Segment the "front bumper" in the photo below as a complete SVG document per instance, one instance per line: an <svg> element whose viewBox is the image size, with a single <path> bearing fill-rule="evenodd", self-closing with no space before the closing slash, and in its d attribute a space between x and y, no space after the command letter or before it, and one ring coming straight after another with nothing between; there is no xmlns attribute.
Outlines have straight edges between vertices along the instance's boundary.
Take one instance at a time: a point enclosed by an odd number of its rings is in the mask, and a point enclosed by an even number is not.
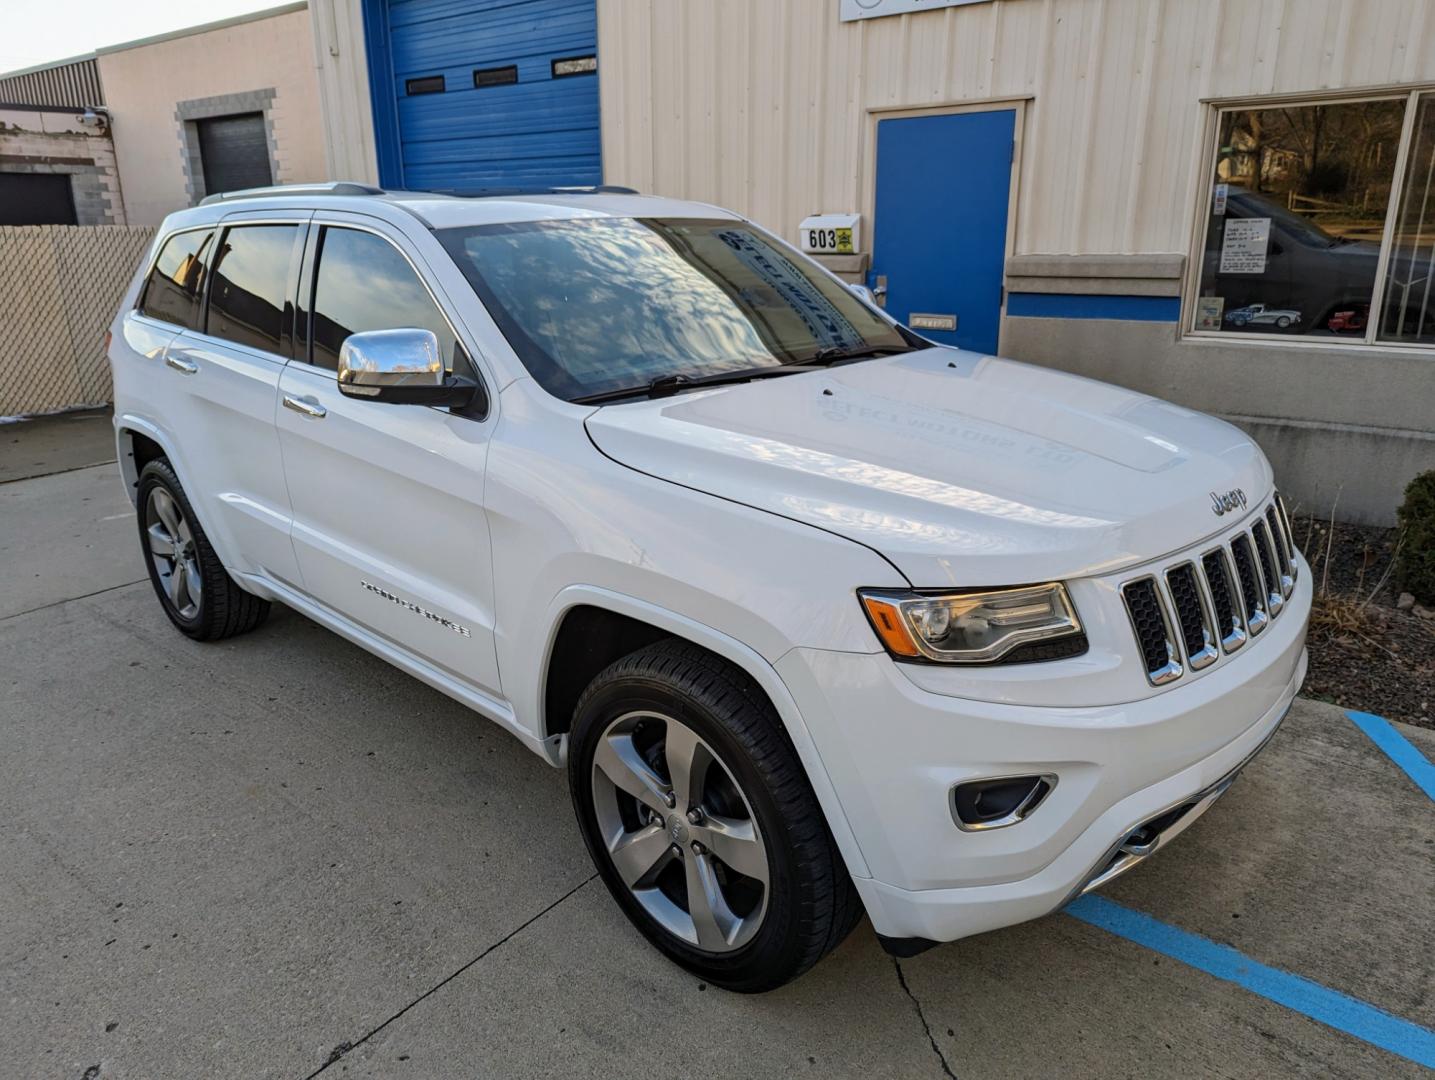
<svg viewBox="0 0 1435 1080"><path fill-rule="evenodd" d="M1299 689L1307 669L1304 642L1310 599L1309 574L1302 574L1283 614L1250 646L1199 678L1130 703L1104 707L1031 707L950 697L922 690L885 656L793 650L776 665L797 702L872 876L854 879L875 928L883 937L951 940L1042 916L1153 854L1203 813L1275 731ZM948 798L954 784L985 777L1047 773L1060 777L1050 795L1029 817L1012 827L984 832L960 832L951 819ZM1132 844L1132 831L1183 806L1184 812Z"/></svg>

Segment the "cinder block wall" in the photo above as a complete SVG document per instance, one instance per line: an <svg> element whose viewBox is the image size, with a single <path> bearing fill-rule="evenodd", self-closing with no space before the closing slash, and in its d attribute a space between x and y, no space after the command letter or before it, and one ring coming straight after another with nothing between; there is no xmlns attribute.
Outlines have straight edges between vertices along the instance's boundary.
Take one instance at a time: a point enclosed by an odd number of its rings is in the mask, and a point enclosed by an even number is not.
<svg viewBox="0 0 1435 1080"><path fill-rule="evenodd" d="M126 224L114 146L107 129L86 127L75 110L27 106L0 106L0 173L69 175L79 225Z"/></svg>
<svg viewBox="0 0 1435 1080"><path fill-rule="evenodd" d="M20 415L109 402L112 395L110 371L102 339L155 231L146 227L110 226L0 226L0 415Z"/></svg>

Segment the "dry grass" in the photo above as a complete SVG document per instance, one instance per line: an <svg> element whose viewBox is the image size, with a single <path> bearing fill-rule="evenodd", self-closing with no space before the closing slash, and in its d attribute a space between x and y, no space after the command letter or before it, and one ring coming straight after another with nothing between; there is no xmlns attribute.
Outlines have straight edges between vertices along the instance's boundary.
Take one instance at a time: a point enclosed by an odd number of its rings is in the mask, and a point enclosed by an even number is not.
<svg viewBox="0 0 1435 1080"><path fill-rule="evenodd" d="M1382 642L1387 633L1387 623L1383 610L1371 606L1369 598L1362 600L1355 597L1338 595L1322 590L1313 599L1310 620L1311 629L1333 637L1344 635L1355 637L1392 655L1396 655Z"/></svg>
<svg viewBox="0 0 1435 1080"><path fill-rule="evenodd" d="M1308 520L1305 541L1301 546L1318 584L1312 602L1310 625L1312 632L1329 640L1343 638L1352 643L1354 638L1393 657L1397 655L1386 644L1389 626L1385 611L1372 603L1388 582L1403 542L1403 534L1397 536L1394 550L1389 554L1373 588L1367 593L1367 574L1373 570L1379 555L1366 543L1359 557L1356 579L1344 589L1332 589L1330 580L1333 546L1336 530L1335 513L1340 499L1338 493L1328 522L1323 528L1312 519Z"/></svg>
<svg viewBox="0 0 1435 1080"><path fill-rule="evenodd" d="M1337 523L1324 513L1318 518L1292 517L1293 531L1310 567L1309 580L1315 585L1308 640L1310 665L1304 692L1311 697L1435 729L1435 621L1397 609L1398 588L1391 568L1404 541L1397 530Z"/></svg>

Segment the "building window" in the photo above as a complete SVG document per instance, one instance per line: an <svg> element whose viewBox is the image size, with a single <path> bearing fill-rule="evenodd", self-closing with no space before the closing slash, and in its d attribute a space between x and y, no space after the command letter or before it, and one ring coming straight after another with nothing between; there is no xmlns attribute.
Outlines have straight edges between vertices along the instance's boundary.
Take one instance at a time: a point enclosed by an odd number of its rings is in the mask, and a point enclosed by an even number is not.
<svg viewBox="0 0 1435 1080"><path fill-rule="evenodd" d="M558 58L551 60L551 74L554 79L593 74L597 73L597 62L596 55L591 54L584 56Z"/></svg>
<svg viewBox="0 0 1435 1080"><path fill-rule="evenodd" d="M514 84L518 82L518 73L516 64L505 66L473 70L473 81L475 88Z"/></svg>
<svg viewBox="0 0 1435 1080"><path fill-rule="evenodd" d="M1198 285L1189 324L1193 333L1423 345L1435 345L1435 293L1431 284L1435 245L1435 92L1414 92L1388 98L1280 104L1222 109L1218 115L1216 147L1205 198L1205 226L1196 274Z"/></svg>
<svg viewBox="0 0 1435 1080"><path fill-rule="evenodd" d="M1419 95L1393 219L1393 230L1383 282L1383 300L1377 338L1384 342L1435 345L1435 91Z"/></svg>

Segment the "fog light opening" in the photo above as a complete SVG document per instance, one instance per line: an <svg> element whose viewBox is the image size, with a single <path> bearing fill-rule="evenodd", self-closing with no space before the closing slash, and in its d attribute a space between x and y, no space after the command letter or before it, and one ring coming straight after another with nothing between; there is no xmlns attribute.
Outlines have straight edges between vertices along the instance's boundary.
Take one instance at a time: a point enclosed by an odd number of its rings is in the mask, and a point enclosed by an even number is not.
<svg viewBox="0 0 1435 1080"><path fill-rule="evenodd" d="M1057 778L1053 773L1012 777L992 778L962 783L952 789L952 814L957 826L965 831L982 831L1014 825L1027 817L1044 801L1056 784Z"/></svg>

